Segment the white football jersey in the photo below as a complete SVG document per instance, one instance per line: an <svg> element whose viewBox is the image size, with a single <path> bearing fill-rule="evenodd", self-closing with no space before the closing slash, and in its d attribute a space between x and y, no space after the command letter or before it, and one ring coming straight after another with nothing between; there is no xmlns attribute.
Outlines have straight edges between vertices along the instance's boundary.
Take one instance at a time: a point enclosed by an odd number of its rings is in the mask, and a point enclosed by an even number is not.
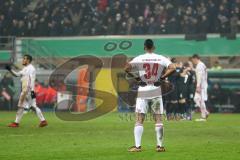
<svg viewBox="0 0 240 160"><path fill-rule="evenodd" d="M29 89L27 90L34 91L35 82L36 76L36 71L33 65L31 64L30 64L26 66L20 71L18 73L21 77L22 87L26 87Z"/></svg>
<svg viewBox="0 0 240 160"><path fill-rule="evenodd" d="M197 86L200 86L202 90L203 89L207 89L208 85L207 78L208 80L208 77L207 68L204 63L200 61L197 65L195 70L197 78Z"/></svg>
<svg viewBox="0 0 240 160"><path fill-rule="evenodd" d="M164 56L153 53L145 53L134 58L130 63L133 69L131 70L138 72L140 77L142 81L147 83L147 86L141 87L141 85L138 89L138 91L156 91L156 93L152 92L149 95L147 92L148 96L146 97L152 98L156 97L161 96L161 93L159 93L160 87L158 87L154 86L154 82L158 81L162 74L162 71L171 64L171 61L165 57Z"/></svg>

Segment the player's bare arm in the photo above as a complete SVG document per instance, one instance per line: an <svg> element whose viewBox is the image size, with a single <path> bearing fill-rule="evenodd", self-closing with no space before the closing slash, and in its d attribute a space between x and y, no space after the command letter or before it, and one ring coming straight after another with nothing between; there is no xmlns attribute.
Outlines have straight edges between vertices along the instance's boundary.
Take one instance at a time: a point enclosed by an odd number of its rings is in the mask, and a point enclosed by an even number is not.
<svg viewBox="0 0 240 160"><path fill-rule="evenodd" d="M132 66L130 63L127 63L124 68L124 69L128 76L135 79L136 81L140 81L141 80L140 77L137 76L132 73L131 72L133 67Z"/></svg>
<svg viewBox="0 0 240 160"><path fill-rule="evenodd" d="M132 70L132 67L130 63L127 63L124 68L125 72L128 73Z"/></svg>
<svg viewBox="0 0 240 160"><path fill-rule="evenodd" d="M171 75L176 69L176 64L173 63L169 65L165 72L161 77L163 79L164 79Z"/></svg>
<svg viewBox="0 0 240 160"><path fill-rule="evenodd" d="M124 68L124 69L128 76L129 76L133 78L135 76L131 73L132 67L133 66L129 63L127 63Z"/></svg>

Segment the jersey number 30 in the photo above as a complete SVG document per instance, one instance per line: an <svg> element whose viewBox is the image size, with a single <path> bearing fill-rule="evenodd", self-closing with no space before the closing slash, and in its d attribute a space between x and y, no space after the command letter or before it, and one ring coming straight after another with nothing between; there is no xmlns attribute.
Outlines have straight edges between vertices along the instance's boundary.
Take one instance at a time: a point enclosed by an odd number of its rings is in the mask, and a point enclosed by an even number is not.
<svg viewBox="0 0 240 160"><path fill-rule="evenodd" d="M144 78L145 77L147 79L149 79L153 76L157 76L159 65L158 63L154 63L151 68L151 65L149 63L145 63L144 62L143 67L145 70Z"/></svg>

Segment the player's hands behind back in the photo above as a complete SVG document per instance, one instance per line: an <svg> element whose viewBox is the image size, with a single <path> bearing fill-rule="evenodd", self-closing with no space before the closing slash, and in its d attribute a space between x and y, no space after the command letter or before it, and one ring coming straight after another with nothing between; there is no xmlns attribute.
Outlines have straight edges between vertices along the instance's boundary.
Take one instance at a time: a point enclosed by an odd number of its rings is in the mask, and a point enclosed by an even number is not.
<svg viewBox="0 0 240 160"><path fill-rule="evenodd" d="M158 87L161 86L162 82L163 81L158 81L154 83L154 86Z"/></svg>
<svg viewBox="0 0 240 160"><path fill-rule="evenodd" d="M144 87L148 84L147 83L140 80L141 81L136 82L138 83L138 86Z"/></svg>
<svg viewBox="0 0 240 160"><path fill-rule="evenodd" d="M165 77L161 77L158 81L154 82L154 86L158 87L162 85L165 80L166 82L166 78Z"/></svg>

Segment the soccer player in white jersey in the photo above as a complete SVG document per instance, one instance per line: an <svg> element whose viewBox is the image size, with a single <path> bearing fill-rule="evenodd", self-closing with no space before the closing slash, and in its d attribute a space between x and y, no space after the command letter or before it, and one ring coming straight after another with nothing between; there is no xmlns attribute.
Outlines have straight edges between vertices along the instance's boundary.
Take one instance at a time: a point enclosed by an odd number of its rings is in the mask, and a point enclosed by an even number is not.
<svg viewBox="0 0 240 160"><path fill-rule="evenodd" d="M7 126L14 128L19 127L19 124L23 116L24 112L24 108L29 108L33 109L36 113L41 122L40 121L39 127L43 127L47 126L47 122L44 117L40 109L37 107L36 102L36 96L34 90L36 75L36 71L34 67L31 63L32 61L32 57L29 55L24 55L23 59L22 64L24 67L21 71L17 72L12 69L11 68L10 66L6 66L6 69L10 71L13 75L17 77L21 77L21 91L18 104L18 110L16 116L15 122L12 123Z"/></svg>
<svg viewBox="0 0 240 160"><path fill-rule="evenodd" d="M163 105L161 91L161 87L158 85L156 85L159 80L175 70L175 65L171 63L171 61L165 57L154 53L154 49L155 49L153 41L151 39L147 39L144 44L144 49L146 53L138 56L128 63L127 63L125 67L125 71L129 74L133 71L138 72L139 76L138 78L141 82L138 91L138 95L136 101L136 121L134 129L135 146L129 148L129 152L141 152L141 139L143 132L143 124L145 116L148 110L148 103L151 103L151 108L153 112L155 121L155 129L156 133L157 143L156 152L164 152L165 150L163 143L163 123L162 119L163 109ZM163 76L162 71L166 68L168 69Z"/></svg>
<svg viewBox="0 0 240 160"><path fill-rule="evenodd" d="M207 117L208 117L209 113L207 110L206 106L205 101L207 101L208 97L207 91L208 85L207 78L208 80L207 68L204 63L200 60L200 57L196 54L191 57L192 61L195 66L196 78L196 90L194 98L194 100L197 106L200 107L201 114L201 118L200 119L196 119L196 121L206 121Z"/></svg>

